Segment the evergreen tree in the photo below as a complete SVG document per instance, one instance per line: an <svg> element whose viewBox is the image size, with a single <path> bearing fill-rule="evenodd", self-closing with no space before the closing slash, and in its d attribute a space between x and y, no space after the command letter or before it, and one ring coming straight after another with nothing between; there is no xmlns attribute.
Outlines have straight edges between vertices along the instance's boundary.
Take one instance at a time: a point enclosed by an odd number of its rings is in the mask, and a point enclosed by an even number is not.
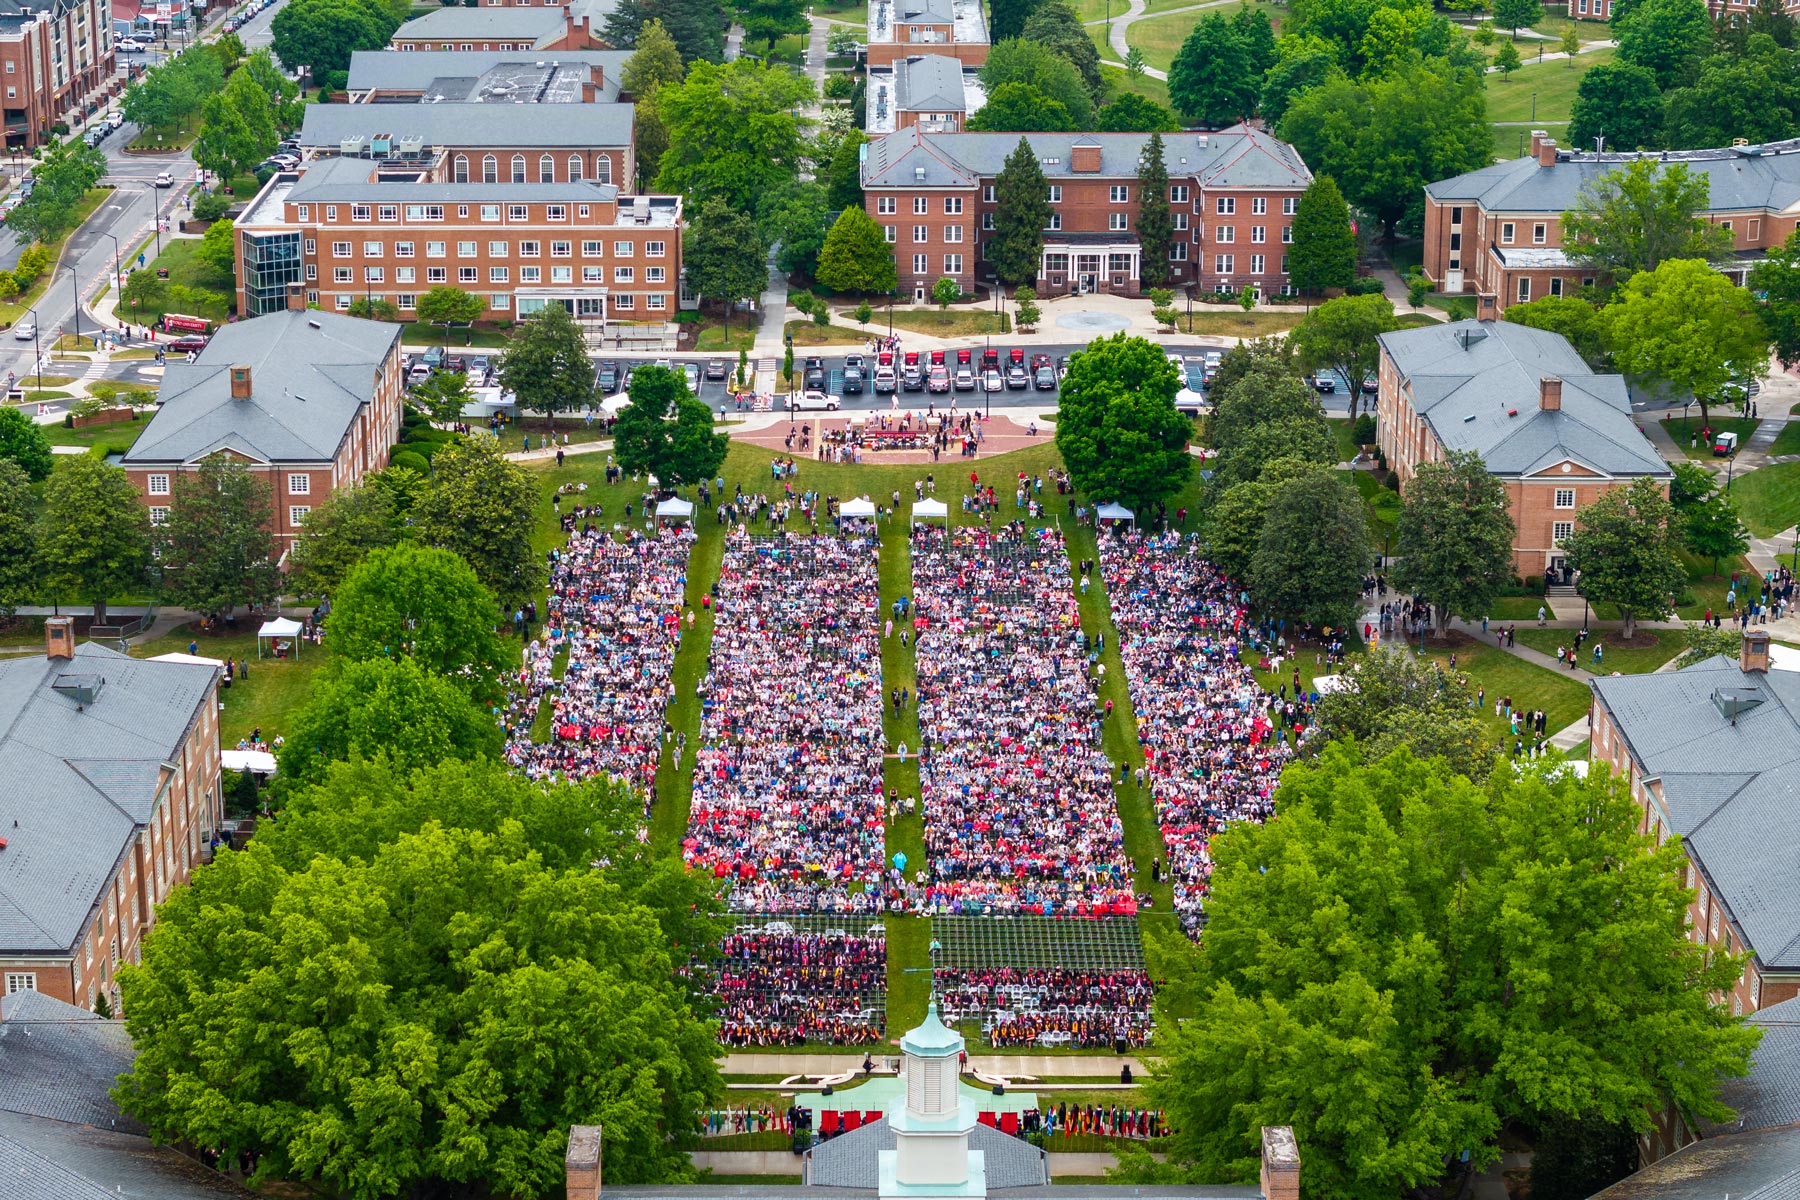
<svg viewBox="0 0 1800 1200"><path fill-rule="evenodd" d="M996 44L1003 40L1020 37L1026 23L1037 8L1041 0L989 0L989 42Z"/></svg>
<svg viewBox="0 0 1800 1200"><path fill-rule="evenodd" d="M679 48L660 20L650 19L638 32L635 51L624 67L620 87L634 98L634 144L636 181L640 191L647 188L659 169L662 156L669 144L668 130L662 121L656 100L658 90L664 83L680 83L685 76L685 69Z"/></svg>
<svg viewBox="0 0 1800 1200"><path fill-rule="evenodd" d="M1036 156L1027 140L1022 137L995 180L996 200L995 229L988 254L1001 283L1011 285L1035 282L1042 258L1043 232L1051 215L1046 181Z"/></svg>
<svg viewBox="0 0 1800 1200"><path fill-rule="evenodd" d="M700 58L717 63L723 59L725 33L730 24L721 0L621 0L606 19L605 37L610 44L620 47L636 47L643 32L653 21L660 23L679 50L682 59L688 63Z"/></svg>
<svg viewBox="0 0 1800 1200"><path fill-rule="evenodd" d="M885 241L881 228L858 206L843 211L826 236L819 257L817 277L820 283L836 291L850 292L883 293L892 291L898 282L894 254Z"/></svg>
<svg viewBox="0 0 1800 1200"><path fill-rule="evenodd" d="M1354 281L1357 250L1348 207L1334 179L1328 175L1317 175L1298 201L1292 228L1293 241L1289 256L1290 284L1304 292L1347 287Z"/></svg>
<svg viewBox="0 0 1800 1200"><path fill-rule="evenodd" d="M1096 101L1101 97L1103 90L1098 51L1076 11L1063 0L1052 0L1035 11L1027 21L1020 35L1024 40L1044 47L1068 61L1080 74Z"/></svg>
<svg viewBox="0 0 1800 1200"><path fill-rule="evenodd" d="M1173 235L1173 225L1169 201L1169 183L1161 134L1153 133L1145 146L1138 168L1139 203L1138 234L1141 251L1141 282L1147 287L1161 287L1167 282L1170 272L1169 261Z"/></svg>

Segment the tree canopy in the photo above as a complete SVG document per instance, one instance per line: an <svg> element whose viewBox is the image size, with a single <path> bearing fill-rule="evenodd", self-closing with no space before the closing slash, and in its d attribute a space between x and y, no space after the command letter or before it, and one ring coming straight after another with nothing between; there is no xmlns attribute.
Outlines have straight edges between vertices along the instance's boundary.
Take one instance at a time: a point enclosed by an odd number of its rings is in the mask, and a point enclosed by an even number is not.
<svg viewBox="0 0 1800 1200"><path fill-rule="evenodd" d="M1317 735L1306 744L1316 750L1348 740L1365 762L1375 763L1402 746L1420 758L1442 758L1455 773L1483 782L1496 763L1496 749L1485 730L1474 684L1462 672L1448 672L1431 660L1407 653L1373 653L1353 658L1341 673L1341 686L1322 696L1314 712Z"/></svg>
<svg viewBox="0 0 1800 1200"><path fill-rule="evenodd" d="M1622 612L1624 638L1634 637L1638 618L1661 619L1673 610L1675 597L1685 585L1685 571L1676 553L1681 531L1673 508L1657 480L1645 477L1623 487L1612 487L1576 514L1575 531L1561 542L1569 566L1580 574L1581 592L1592 600L1616 604Z"/></svg>
<svg viewBox="0 0 1800 1200"><path fill-rule="evenodd" d="M521 406L548 414L577 411L593 403L594 375L582 331L564 305L554 301L519 321L497 363L497 376L503 388L515 394Z"/></svg>
<svg viewBox="0 0 1800 1200"><path fill-rule="evenodd" d="M1181 125L1174 113L1167 108L1136 93L1125 92L1105 104L1096 112L1095 130L1107 132L1155 132L1170 133L1180 131Z"/></svg>
<svg viewBox="0 0 1800 1200"><path fill-rule="evenodd" d="M1392 302L1380 294L1333 298L1309 313L1289 336L1304 370L1311 372L1327 369L1337 371L1347 383L1350 416L1354 419L1361 401L1364 381L1374 379L1379 363L1379 335L1397 328Z"/></svg>
<svg viewBox="0 0 1800 1200"><path fill-rule="evenodd" d="M824 285L838 291L861 293L884 293L893 291L897 284L897 271L893 252L886 242L881 229L862 207L851 207L843 210L826 236L819 257L817 279Z"/></svg>
<svg viewBox="0 0 1800 1200"><path fill-rule="evenodd" d="M699 205L683 240L683 259L690 286L704 297L728 306L759 296L768 284L767 248L762 232L748 209L736 209L716 195Z"/></svg>
<svg viewBox="0 0 1800 1200"><path fill-rule="evenodd" d="M1709 182L1705 174L1690 172L1684 163L1661 164L1650 158L1638 158L1622 168L1607 172L1579 191L1574 208L1562 214L1565 251L1576 262L1610 274L1621 284L1636 272L1653 271L1666 259L1717 257L1729 250L1732 235L1702 218L1709 206Z"/></svg>
<svg viewBox="0 0 1800 1200"><path fill-rule="evenodd" d="M1693 393L1705 419L1709 404L1718 402L1733 381L1759 378L1767 368L1769 340L1755 298L1698 259L1670 259L1651 270L1635 273L1619 291L1617 299L1600 313L1600 323L1616 367L1627 374L1648 376Z"/></svg>
<svg viewBox="0 0 1800 1200"><path fill-rule="evenodd" d="M274 513L273 485L241 462L216 455L203 461L197 469L178 472L173 476L167 519L154 531L164 595L177 606L211 616L224 616L241 607L267 604L278 595L281 580L271 529Z"/></svg>
<svg viewBox="0 0 1800 1200"><path fill-rule="evenodd" d="M689 63L701 59L716 63L722 59L726 33L731 23L722 0L621 0L606 17L606 41L617 47L643 47L645 32L651 24L660 24L678 49L681 58Z"/></svg>
<svg viewBox="0 0 1800 1200"><path fill-rule="evenodd" d="M1607 148L1629 150L1655 145L1661 127L1663 111L1661 92L1654 71L1630 63L1615 61L1590 66L1580 77L1567 138L1574 148L1592 148L1597 138L1604 136Z"/></svg>
<svg viewBox="0 0 1800 1200"><path fill-rule="evenodd" d="M714 477L729 450L729 434L714 431L712 414L706 403L691 395L684 376L674 369L649 365L636 368L629 384L630 404L619 413L614 429L615 451L620 469L633 474L644 472L655 475L663 488L675 489Z"/></svg>
<svg viewBox="0 0 1800 1200"><path fill-rule="evenodd" d="M1747 281L1749 290L1759 298L1760 315L1776 356L1785 368L1800 365L1800 229L1780 245L1768 250L1764 259L1751 268ZM0 431L0 442L5 439Z"/></svg>
<svg viewBox="0 0 1800 1200"><path fill-rule="evenodd" d="M315 595L330 595L345 576L372 552L396 544L400 535L400 521L391 490L373 482L362 486L339 490L312 508L290 550L290 581L297 590Z"/></svg>
<svg viewBox="0 0 1800 1200"><path fill-rule="evenodd" d="M1504 486L1475 452L1449 451L1443 460L1420 463L1413 478L1405 485L1396 537L1399 560L1391 570L1397 588L1423 597L1433 607L1437 634L1444 637L1450 615L1473 621L1486 616L1502 584L1512 577L1514 528Z"/></svg>
<svg viewBox="0 0 1800 1200"><path fill-rule="evenodd" d="M693 62L684 81L663 83L657 90L656 108L670 139L655 180L658 189L680 192L694 203L718 197L739 213L754 213L758 196L796 176L805 148L803 117L795 116L815 98L809 79L783 68L740 59L722 66L703 61Z"/></svg>
<svg viewBox="0 0 1800 1200"><path fill-rule="evenodd" d="M1174 397L1182 381L1159 347L1141 338L1120 334L1098 340L1073 357L1062 387L1055 441L1076 487L1098 501L1119 501L1142 515L1177 492L1189 479L1194 461L1187 451L1192 423L1174 408Z"/></svg>
<svg viewBox="0 0 1800 1200"><path fill-rule="evenodd" d="M1354 618L1361 595L1361 581L1369 566L1367 515L1359 493L1334 470L1310 470L1280 481L1272 488L1250 570L1250 586L1260 608L1279 617L1336 629L1345 628Z"/></svg>
<svg viewBox="0 0 1800 1200"><path fill-rule="evenodd" d="M53 600L80 600L94 605L96 621L104 622L109 597L139 588L144 582L150 554L150 526L148 514L125 470L84 455L74 456L54 471L45 484L45 499L36 535L41 562L45 565L44 592Z"/></svg>
<svg viewBox="0 0 1800 1200"><path fill-rule="evenodd" d="M412 508L411 518L416 535L423 544L451 550L471 567L482 584L506 604L518 604L542 587L544 568L542 557L532 546L531 538L542 499L535 478L506 458L495 439L470 439L445 445L433 458L431 480Z"/></svg>
<svg viewBox="0 0 1800 1200"><path fill-rule="evenodd" d="M272 49L288 68L308 67L314 80L321 80L331 73L347 71L353 51L383 49L401 22L391 9L377 0L290 0L271 21Z"/></svg>
<svg viewBox="0 0 1800 1200"><path fill-rule="evenodd" d="M988 96L993 97L1007 84L1025 84L1038 94L1061 105L1067 111L1075 129L1088 129L1092 123L1093 101L1089 87L1076 66L1049 47L1020 38L995 43L980 73L982 84Z"/></svg>
<svg viewBox="0 0 1800 1200"><path fill-rule="evenodd" d="M280 778L290 787L317 782L325 777L332 762L385 757L398 771L407 772L444 762L499 758L503 739L500 725L454 681L432 672L411 656L359 660L334 658L324 674L315 680L306 703L294 717L279 755Z"/></svg>
<svg viewBox="0 0 1800 1200"><path fill-rule="evenodd" d="M33 531L39 506L28 476L15 462L0 457L0 616L10 617L16 607L33 600L40 567Z"/></svg>
<svg viewBox="0 0 1800 1200"><path fill-rule="evenodd" d="M494 673L504 666L495 630L500 613L494 596L458 556L446 550L403 543L374 551L345 576L332 603L329 645L334 656L351 662L408 656L436 675L460 679L464 688L481 695L491 689Z"/></svg>
<svg viewBox="0 0 1800 1200"><path fill-rule="evenodd" d="M681 52L661 21L653 18L643 24L636 35L634 52L622 71L621 89L634 97L634 151L639 188L646 190L659 170L661 158L669 143L668 133L660 114L657 101L658 90L666 83L679 83L686 75Z"/></svg>
<svg viewBox="0 0 1800 1200"><path fill-rule="evenodd" d="M1335 181L1328 175L1317 175L1300 196L1292 225L1292 246L1290 252L1290 284L1304 292L1350 287L1356 277L1357 249L1348 206Z"/></svg>
<svg viewBox="0 0 1800 1200"><path fill-rule="evenodd" d="M1026 139L1022 138L1004 162L995 184L997 202L994 235L989 244L988 256L1002 284L1012 286L1035 282L1043 252L1043 232L1049 221L1048 185L1036 156Z"/></svg>
<svg viewBox="0 0 1800 1200"><path fill-rule="evenodd" d="M1170 101L1180 115L1190 121L1216 129L1254 115L1263 77L1253 64L1251 48L1231 20L1215 10L1196 22L1173 59L1168 75Z"/></svg>
<svg viewBox="0 0 1800 1200"><path fill-rule="evenodd" d="M22 409L0 405L0 459L17 465L31 481L37 482L48 478L54 465L54 456L48 436Z"/></svg>

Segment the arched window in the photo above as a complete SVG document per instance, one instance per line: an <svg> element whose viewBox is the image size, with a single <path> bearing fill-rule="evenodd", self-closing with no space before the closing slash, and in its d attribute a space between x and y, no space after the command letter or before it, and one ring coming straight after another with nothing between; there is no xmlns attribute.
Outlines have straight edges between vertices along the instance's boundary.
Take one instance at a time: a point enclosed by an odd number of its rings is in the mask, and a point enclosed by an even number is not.
<svg viewBox="0 0 1800 1200"><path fill-rule="evenodd" d="M512 159L511 179L515 183L526 183L526 160L522 154L515 154Z"/></svg>
<svg viewBox="0 0 1800 1200"><path fill-rule="evenodd" d="M453 178L456 183L469 183L469 165L467 155L459 154L455 156L453 168Z"/></svg>
<svg viewBox="0 0 1800 1200"><path fill-rule="evenodd" d="M540 156L539 169L540 183L554 183L554 167L552 155L544 154Z"/></svg>
<svg viewBox="0 0 1800 1200"><path fill-rule="evenodd" d="M497 156L489 154L483 157L483 183L498 183Z"/></svg>
<svg viewBox="0 0 1800 1200"><path fill-rule="evenodd" d="M570 182L582 181L583 177L583 160L579 154L571 154L568 160L568 178Z"/></svg>
<svg viewBox="0 0 1800 1200"><path fill-rule="evenodd" d="M597 156L596 163L596 177L598 182L602 184L612 184L612 166L610 154L602 154Z"/></svg>

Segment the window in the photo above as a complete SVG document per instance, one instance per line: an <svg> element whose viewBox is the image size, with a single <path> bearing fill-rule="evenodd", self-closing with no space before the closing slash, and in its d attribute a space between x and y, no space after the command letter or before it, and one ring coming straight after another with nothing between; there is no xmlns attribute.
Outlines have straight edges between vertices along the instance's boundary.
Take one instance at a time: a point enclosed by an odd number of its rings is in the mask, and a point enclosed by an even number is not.
<svg viewBox="0 0 1800 1200"><path fill-rule="evenodd" d="M379 283L384 282L384 268L377 266L365 266L365 282L370 283Z"/></svg>
<svg viewBox="0 0 1800 1200"><path fill-rule="evenodd" d="M611 156L607 154L600 154L596 160L596 181L603 185L609 185L613 182L612 177L612 163Z"/></svg>
<svg viewBox="0 0 1800 1200"><path fill-rule="evenodd" d="M1062 187L1059 185L1049 185L1049 202L1054 204L1062 202Z"/></svg>
<svg viewBox="0 0 1800 1200"><path fill-rule="evenodd" d="M332 244L332 255L335 257L350 257L352 254L352 243L348 241L334 241Z"/></svg>
<svg viewBox="0 0 1800 1200"><path fill-rule="evenodd" d="M944 257L944 274L954 276L963 272L963 256L959 254L949 254Z"/></svg>
<svg viewBox="0 0 1800 1200"><path fill-rule="evenodd" d="M289 508L289 524L296 527L302 525L310 511L310 506L294 505Z"/></svg>
<svg viewBox="0 0 1800 1200"><path fill-rule="evenodd" d="M502 258L509 256L509 243L504 241L488 241L488 257Z"/></svg>
<svg viewBox="0 0 1800 1200"><path fill-rule="evenodd" d="M635 309L635 297L625 293L614 298L614 308L619 311L628 311Z"/></svg>
<svg viewBox="0 0 1800 1200"><path fill-rule="evenodd" d="M326 206L326 220L329 222L335 222L338 218L338 206L334 204Z"/></svg>
<svg viewBox="0 0 1800 1200"><path fill-rule="evenodd" d="M463 240L458 242L458 258L469 258L476 257L478 253L477 244L474 240Z"/></svg>
<svg viewBox="0 0 1800 1200"><path fill-rule="evenodd" d="M618 257L635 257L635 243L628 241L614 241L613 246L613 256Z"/></svg>
<svg viewBox="0 0 1800 1200"><path fill-rule="evenodd" d="M171 494L170 476L166 474L152 474L147 477L147 492L151 495L167 495Z"/></svg>
<svg viewBox="0 0 1800 1200"><path fill-rule="evenodd" d="M458 282L470 284L478 282L479 275L478 268L471 266L458 267Z"/></svg>
<svg viewBox="0 0 1800 1200"><path fill-rule="evenodd" d="M1549 287L1550 295L1558 297L1562 296L1564 291L1564 280L1560 277L1554 277L1550 280Z"/></svg>
<svg viewBox="0 0 1800 1200"><path fill-rule="evenodd" d="M1518 302L1523 303L1528 302L1531 298L1531 281L1529 277L1521 277L1518 281L1517 296Z"/></svg>
<svg viewBox="0 0 1800 1200"><path fill-rule="evenodd" d="M615 283L630 283L635 281L635 275L634 268L630 266L615 266L613 276Z"/></svg>
<svg viewBox="0 0 1800 1200"><path fill-rule="evenodd" d="M1506 222L1501 224L1501 233L1500 240L1502 244L1510 244L1514 241L1515 227L1513 223Z"/></svg>
<svg viewBox="0 0 1800 1200"><path fill-rule="evenodd" d="M490 295L490 307L496 310L508 310L511 306L511 298L509 294L505 293L499 293Z"/></svg>
<svg viewBox="0 0 1800 1200"><path fill-rule="evenodd" d="M1234 256L1227 254L1215 255L1215 274L1228 275L1234 271Z"/></svg>
<svg viewBox="0 0 1800 1200"><path fill-rule="evenodd" d="M551 258L565 258L572 257L573 249L573 242L566 240L552 240L551 245Z"/></svg>
<svg viewBox="0 0 1800 1200"><path fill-rule="evenodd" d="M647 297L647 307L652 310L666 310L667 296L662 294L655 294Z"/></svg>
<svg viewBox="0 0 1800 1200"><path fill-rule="evenodd" d="M405 216L408 221L441 221L444 217L444 207L440 205L428 205L410 204L405 206Z"/></svg>
<svg viewBox="0 0 1800 1200"><path fill-rule="evenodd" d="M1558 521L1553 523L1552 535L1553 539L1553 545L1560 546L1564 540L1573 534L1573 522L1567 521Z"/></svg>
<svg viewBox="0 0 1800 1200"><path fill-rule="evenodd" d="M1253 244L1260 244L1266 242L1266 227L1259 225L1251 227L1250 231L1251 235L1250 240Z"/></svg>
<svg viewBox="0 0 1800 1200"><path fill-rule="evenodd" d="M601 266L589 265L584 265L582 269L582 276L584 284L605 284L605 268Z"/></svg>
<svg viewBox="0 0 1800 1200"><path fill-rule="evenodd" d="M1283 199L1282 214L1290 216L1297 214L1297 209L1298 197L1286 197Z"/></svg>
<svg viewBox="0 0 1800 1200"><path fill-rule="evenodd" d="M469 183L469 164L467 156L459 153L455 157L453 161L453 181L457 183Z"/></svg>
<svg viewBox="0 0 1800 1200"><path fill-rule="evenodd" d="M912 227L912 240L915 244L926 243L929 239L929 233L928 226L922 225L916 225Z"/></svg>
<svg viewBox="0 0 1800 1200"><path fill-rule="evenodd" d="M550 221L567 221L567 206L560 204L546 205L546 219Z"/></svg>
<svg viewBox="0 0 1800 1200"><path fill-rule="evenodd" d="M310 495L310 475L305 473L293 473L288 476L288 489L291 495Z"/></svg>
<svg viewBox="0 0 1800 1200"><path fill-rule="evenodd" d="M541 243L535 240L528 240L519 242L519 256L527 258L535 258L540 256L541 250Z"/></svg>
<svg viewBox="0 0 1800 1200"><path fill-rule="evenodd" d="M897 243L897 227L893 225L884 225L883 228L885 241L890 244Z"/></svg>
<svg viewBox="0 0 1800 1200"><path fill-rule="evenodd" d="M349 267L337 267L333 269L333 283L347 284L353 282L353 269Z"/></svg>
<svg viewBox="0 0 1800 1200"><path fill-rule="evenodd" d="M315 239L310 237L305 239L304 245L305 253L310 255L317 253L317 243Z"/></svg>
<svg viewBox="0 0 1800 1200"><path fill-rule="evenodd" d="M541 268L536 266L521 266L520 282L524 283L533 284L541 282Z"/></svg>
<svg viewBox="0 0 1800 1200"><path fill-rule="evenodd" d="M567 161L568 181L573 182L580 182L584 176L584 167L582 157L578 154L571 154Z"/></svg>
<svg viewBox="0 0 1800 1200"><path fill-rule="evenodd" d="M551 283L573 283L573 268L565 265L560 265L551 267Z"/></svg>
<svg viewBox="0 0 1800 1200"><path fill-rule="evenodd" d="M1122 212L1109 213L1109 231L1118 232L1128 231L1129 214Z"/></svg>
<svg viewBox="0 0 1800 1200"><path fill-rule="evenodd" d="M1062 230L1062 215L1059 213L1050 213L1049 222L1046 229L1054 231Z"/></svg>
<svg viewBox="0 0 1800 1200"><path fill-rule="evenodd" d="M488 283L508 283L510 278L509 268L505 266L490 266Z"/></svg>
<svg viewBox="0 0 1800 1200"><path fill-rule="evenodd" d="M604 242L597 240L584 240L582 244L582 257L604 257Z"/></svg>
<svg viewBox="0 0 1800 1200"><path fill-rule="evenodd" d="M499 181L498 174L498 161L495 155L489 154L484 156L482 170L482 183L495 183Z"/></svg>
<svg viewBox="0 0 1800 1200"><path fill-rule="evenodd" d="M399 209L397 205L380 205L377 209L377 219L382 222L396 222L399 218Z"/></svg>
<svg viewBox="0 0 1800 1200"><path fill-rule="evenodd" d="M379 258L384 256L384 243L377 241L364 241L363 246L363 256L367 258Z"/></svg>
<svg viewBox="0 0 1800 1200"><path fill-rule="evenodd" d="M1573 488L1559 488L1555 490L1554 504L1557 509L1574 509L1576 494Z"/></svg>
<svg viewBox="0 0 1800 1200"><path fill-rule="evenodd" d="M1175 184L1170 187L1170 202L1176 204L1184 204L1189 201L1190 185L1182 184Z"/></svg>
<svg viewBox="0 0 1800 1200"><path fill-rule="evenodd" d="M416 295L403 293L396 296L396 304L398 309L405 311L410 311L416 309Z"/></svg>
<svg viewBox="0 0 1800 1200"><path fill-rule="evenodd" d="M426 257L431 258L440 258L445 257L447 245L446 241L426 241Z"/></svg>
<svg viewBox="0 0 1800 1200"><path fill-rule="evenodd" d="M912 211L914 215L926 215L929 211L929 199L925 196L917 196L913 198Z"/></svg>
<svg viewBox="0 0 1800 1200"><path fill-rule="evenodd" d="M996 202L996 190L995 185L985 185L983 191L983 202L992 204Z"/></svg>
<svg viewBox="0 0 1800 1200"><path fill-rule="evenodd" d="M522 154L514 154L511 161L511 181L515 183L526 183L526 160Z"/></svg>
<svg viewBox="0 0 1800 1200"><path fill-rule="evenodd" d="M961 243L963 240L963 226L959 225L949 225L944 228L944 241L947 243Z"/></svg>
<svg viewBox="0 0 1800 1200"><path fill-rule="evenodd" d="M1251 209L1252 215L1264 215L1267 211L1267 201L1265 197L1253 197L1251 201Z"/></svg>
<svg viewBox="0 0 1800 1200"><path fill-rule="evenodd" d="M149 509L150 520L153 525L160 525L166 521L168 513L168 508L154 506ZM339 308L348 307L349 297L339 297Z"/></svg>
<svg viewBox="0 0 1800 1200"><path fill-rule="evenodd" d="M1760 239L1760 228L1761 222L1760 218L1750 218L1748 221L1747 234L1749 241L1754 244Z"/></svg>
<svg viewBox="0 0 1800 1200"><path fill-rule="evenodd" d="M1265 270L1265 256L1259 254L1250 256L1250 271L1253 276L1261 276Z"/></svg>
<svg viewBox="0 0 1800 1200"><path fill-rule="evenodd" d="M665 266L650 266L646 268L645 276L646 282L657 283L664 283L667 279Z"/></svg>
<svg viewBox="0 0 1800 1200"><path fill-rule="evenodd" d="M1171 245L1170 254L1170 260L1176 262L1184 262L1188 260L1189 243L1177 241Z"/></svg>
<svg viewBox="0 0 1800 1200"><path fill-rule="evenodd" d="M514 204L508 206L508 219L514 221L525 221L529 219L529 208L525 205Z"/></svg>
<svg viewBox="0 0 1800 1200"><path fill-rule="evenodd" d="M539 162L539 183L554 183L554 164L552 156L548 154L541 154Z"/></svg>
<svg viewBox="0 0 1800 1200"><path fill-rule="evenodd" d="M1109 203L1129 203L1129 185L1110 185L1109 190Z"/></svg>
<svg viewBox="0 0 1800 1200"><path fill-rule="evenodd" d="M414 257L415 242L396 242L394 248L395 256L399 258L410 258Z"/></svg>
<svg viewBox="0 0 1800 1200"><path fill-rule="evenodd" d="M1177 232L1185 232L1189 230L1189 214L1184 211L1172 213L1172 229Z"/></svg>
<svg viewBox="0 0 1800 1200"><path fill-rule="evenodd" d="M11 995L27 991L38 991L36 972L18 972L6 974L6 994ZM8 70L12 68L13 64L8 62Z"/></svg>
<svg viewBox="0 0 1800 1200"><path fill-rule="evenodd" d="M944 214L949 215L960 215L963 211L963 197L945 197L944 202Z"/></svg>
<svg viewBox="0 0 1800 1200"><path fill-rule="evenodd" d="M441 267L428 267L426 282L430 284L441 284L447 282L447 268Z"/></svg>
<svg viewBox="0 0 1800 1200"><path fill-rule="evenodd" d="M878 198L878 215L892 215L896 213L897 207L897 199L892 196L885 195Z"/></svg>
<svg viewBox="0 0 1800 1200"><path fill-rule="evenodd" d="M501 216L500 205L496 204L481 204L479 208L479 219L483 222L498 222Z"/></svg>
<svg viewBox="0 0 1800 1200"><path fill-rule="evenodd" d="M1235 240L1235 228L1231 226L1216 226L1214 241L1219 244L1232 244Z"/></svg>
<svg viewBox="0 0 1800 1200"><path fill-rule="evenodd" d="M308 281L316 281L318 277L316 264L307 263L305 269L306 274L305 276Z"/></svg>
<svg viewBox="0 0 1800 1200"><path fill-rule="evenodd" d="M985 231L990 231L995 229L995 214L991 212L987 212L982 215L980 228Z"/></svg>
<svg viewBox="0 0 1800 1200"><path fill-rule="evenodd" d="M923 275L927 273L929 269L928 264L928 257L923 254L914 254L912 257L912 273L915 275Z"/></svg>
<svg viewBox="0 0 1800 1200"><path fill-rule="evenodd" d="M1234 197L1216 197L1215 211L1217 215L1234 215L1236 211Z"/></svg>
<svg viewBox="0 0 1800 1200"><path fill-rule="evenodd" d="M1534 244L1541 245L1546 242L1547 232L1547 225L1544 223L1534 223L1532 240Z"/></svg>
<svg viewBox="0 0 1800 1200"><path fill-rule="evenodd" d="M353 204L351 208L351 221L356 222L365 222L372 219L372 206L361 204Z"/></svg>
<svg viewBox="0 0 1800 1200"><path fill-rule="evenodd" d="M306 204L300 204L296 206L296 218L301 221L305 221L309 220L309 212L310 206Z"/></svg>

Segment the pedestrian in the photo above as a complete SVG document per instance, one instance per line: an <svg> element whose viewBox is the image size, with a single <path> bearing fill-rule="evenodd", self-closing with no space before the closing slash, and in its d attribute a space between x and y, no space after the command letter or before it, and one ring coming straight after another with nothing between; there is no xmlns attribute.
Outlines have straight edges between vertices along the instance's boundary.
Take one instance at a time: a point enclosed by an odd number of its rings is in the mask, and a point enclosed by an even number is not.
<svg viewBox="0 0 1800 1200"><path fill-rule="evenodd" d="M1537 613L1537 622L1540 627L1546 625L1546 609L1544 605L1540 604Z"/></svg>

